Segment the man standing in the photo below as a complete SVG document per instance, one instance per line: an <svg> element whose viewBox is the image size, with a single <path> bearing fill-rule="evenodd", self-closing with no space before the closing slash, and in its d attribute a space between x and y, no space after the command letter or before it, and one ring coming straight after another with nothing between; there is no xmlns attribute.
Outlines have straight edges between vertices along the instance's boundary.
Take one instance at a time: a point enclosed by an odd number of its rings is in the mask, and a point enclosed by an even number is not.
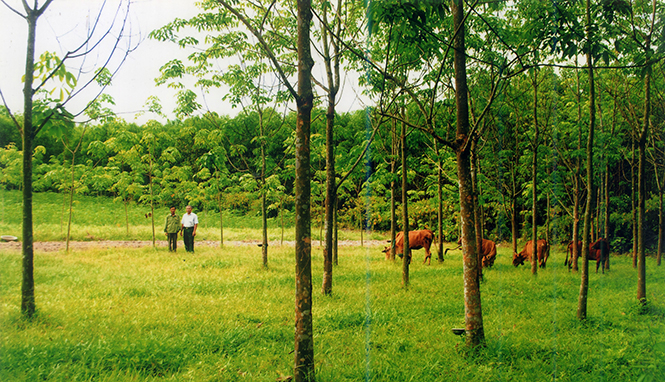
<svg viewBox="0 0 665 382"><path fill-rule="evenodd" d="M171 205L170 210L170 214L166 216L166 221L165 225L164 232L168 239L170 252L176 252L177 246L177 239L178 233L181 229L180 218L176 213L176 207Z"/></svg>
<svg viewBox="0 0 665 382"><path fill-rule="evenodd" d="M194 237L196 236L196 232L198 224L198 219L196 214L192 212L192 208L189 204L186 208L186 214L184 214L181 221L182 229L182 233L186 251L189 252L194 252Z"/></svg>

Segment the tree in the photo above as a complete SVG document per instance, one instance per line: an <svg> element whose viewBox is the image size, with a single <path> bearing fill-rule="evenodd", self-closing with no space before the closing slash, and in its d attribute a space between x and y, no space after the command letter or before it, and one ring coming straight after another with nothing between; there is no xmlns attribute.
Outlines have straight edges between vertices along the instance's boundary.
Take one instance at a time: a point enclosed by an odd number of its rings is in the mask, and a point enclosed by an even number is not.
<svg viewBox="0 0 665 382"><path fill-rule="evenodd" d="M32 317L35 313L34 278L33 217L32 213L33 171L32 165L33 141L42 129L48 129L52 120L69 120L84 112L73 114L66 110L67 103L80 93L80 89L87 87L102 73L99 68L87 82L67 72L64 62L82 57L98 50L99 45L103 40L115 39L116 43L109 53L103 67L109 65L110 59L119 48L119 42L124 39L124 27L127 20L128 8L119 30L112 34L113 26L99 37L94 36L96 26L89 30L83 43L66 54L62 60L49 57L42 61L43 65L35 65L35 49L37 22L53 1L47 0L40 6L39 1L35 0L31 8L27 0L21 0L25 14L9 6L5 0L0 1L13 12L27 21L28 30L23 96L23 121L22 126L5 105L22 136L23 162L23 203L22 232L23 239L22 252L23 259L22 264L23 273L21 311L26 317ZM58 99L46 97L35 102L35 98L50 80L57 78L69 87L66 96L62 90ZM41 72L41 82L34 88L35 69ZM33 114L35 105L42 108L42 113ZM132 48L127 48L120 66ZM78 83L83 83L76 92L74 90ZM54 66L49 65L54 60L58 64ZM5 101L4 95L0 91L3 101ZM103 87L98 94L104 91ZM118 9L122 7L122 2Z"/></svg>

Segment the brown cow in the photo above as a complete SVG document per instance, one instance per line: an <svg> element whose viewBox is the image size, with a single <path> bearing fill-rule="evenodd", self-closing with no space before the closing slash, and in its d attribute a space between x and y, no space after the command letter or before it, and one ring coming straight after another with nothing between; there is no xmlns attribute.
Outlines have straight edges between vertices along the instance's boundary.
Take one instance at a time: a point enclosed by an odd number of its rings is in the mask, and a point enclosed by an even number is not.
<svg viewBox="0 0 665 382"><path fill-rule="evenodd" d="M600 238L590 245L588 260L596 260L596 273L598 272L598 268L602 265L602 273L604 273L605 265L608 260L610 248L608 243L605 238Z"/></svg>
<svg viewBox="0 0 665 382"><path fill-rule="evenodd" d="M568 244L567 248L566 255L564 266L568 266L569 270L572 265L573 257L573 241L572 241ZM581 256L582 241L578 241L577 250L578 256Z"/></svg>
<svg viewBox="0 0 665 382"><path fill-rule="evenodd" d="M480 250L481 262L481 267L492 267L496 258L497 252L496 248L496 244L492 241L487 239L482 239L482 246ZM444 255L449 250L456 250L462 248L461 238L457 240L458 247L454 248L450 248L446 249Z"/></svg>
<svg viewBox="0 0 665 382"><path fill-rule="evenodd" d="M431 262L431 256L430 247L434 239L434 232L430 230L418 230L414 231L409 231L409 249L414 250L425 248L426 256L423 264L429 260L428 266ZM396 254L402 257L404 250L404 239L403 231L401 231L397 234L394 245L396 249ZM391 245L383 250L387 259L393 245ZM409 264L411 260L409 255Z"/></svg>
<svg viewBox="0 0 665 382"><path fill-rule="evenodd" d="M604 274L605 265L608 260L610 247L605 238L600 238L594 242L590 244L588 254L587 252L588 260L594 260L597 262L596 267L596 274L599 267L602 263L603 269L602 270ZM563 265L566 265L570 268L572 264L572 256L573 242L571 241L567 247L566 259ZM578 241L578 255L582 257L582 241ZM570 260L568 259L570 254Z"/></svg>
<svg viewBox="0 0 665 382"><path fill-rule="evenodd" d="M526 243L526 244L524 249L519 253L514 252L513 259L513 265L516 267L520 265L523 265L525 260L531 260L533 252L533 241L531 240ZM541 239L537 241L537 255L539 266L544 269L549 255L549 246L546 240Z"/></svg>

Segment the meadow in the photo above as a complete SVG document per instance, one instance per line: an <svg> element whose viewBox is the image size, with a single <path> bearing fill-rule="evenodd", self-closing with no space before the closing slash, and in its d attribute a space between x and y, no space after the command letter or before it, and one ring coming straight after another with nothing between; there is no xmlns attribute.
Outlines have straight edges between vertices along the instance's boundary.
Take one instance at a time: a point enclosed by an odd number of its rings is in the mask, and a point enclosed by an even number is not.
<svg viewBox="0 0 665 382"><path fill-rule="evenodd" d="M126 219L124 204L111 198L74 195L71 240L80 241L111 240L152 240L151 218L145 216L151 212L149 205L129 203ZM70 197L56 192L34 193L33 199L34 241L65 241L69 214L68 204L63 206L63 199ZM224 241L261 240L261 218L260 213L239 214L231 210L223 210ZM21 239L22 205L22 195L20 191L0 190L0 235L12 235ZM200 222L197 232L197 240L220 241L220 223L218 211L194 210L197 214ZM167 207L155 208L155 233L157 240L163 240L164 219L169 212ZM268 239L272 241L281 240L282 236L281 221L278 217L268 218ZM294 214L287 211L284 218L284 241L291 241L294 237ZM339 230L339 240L360 240L360 231L346 230ZM319 240L323 234L320 226L312 226L312 232L314 240ZM382 239L386 235L376 234L369 239ZM185 213L184 206L176 212L181 215Z"/></svg>
<svg viewBox="0 0 665 382"><path fill-rule="evenodd" d="M449 253L443 264L422 265L423 251L415 251L410 288L401 288L401 263L386 261L378 247L340 247L340 264L334 268L333 295L325 298L320 292L322 266L321 247L313 246L315 362L318 381L665 381L665 278L651 257L647 261L648 308L639 310L635 299L636 273L628 257L613 255L610 273L590 275L589 318L582 323L575 318L580 276L564 268L562 251L554 249L547 267L534 278L527 267L513 268L508 247L501 246L495 267L488 269L481 287L486 346L476 351L467 350L462 339L452 334L450 328L463 327L464 317L461 253ZM276 381L292 374L294 320L294 256L292 247L270 246L269 269L261 268L260 247L199 248L195 254L172 254L162 248L77 250L71 252L37 253L34 260L38 314L31 322L20 317L20 255L17 251L0 253L0 351L1 381Z"/></svg>

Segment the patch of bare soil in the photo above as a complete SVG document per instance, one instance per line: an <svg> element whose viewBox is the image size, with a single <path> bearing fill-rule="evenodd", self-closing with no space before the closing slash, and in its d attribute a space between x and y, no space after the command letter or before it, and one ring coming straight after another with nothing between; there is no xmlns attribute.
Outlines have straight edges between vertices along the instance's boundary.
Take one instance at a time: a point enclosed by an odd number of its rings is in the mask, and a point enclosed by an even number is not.
<svg viewBox="0 0 665 382"><path fill-rule="evenodd" d="M70 249L94 249L117 248L139 248L152 246L152 241L101 241L69 241ZM52 242L34 242L34 250L40 252L50 252L65 251L66 243L62 241L56 241ZM258 240L246 240L242 241L225 241L223 245L236 247L247 246L256 246L262 242ZM21 242L0 242L0 250L11 250L20 251L22 247ZM195 247L219 247L219 241L211 241L205 240L195 242ZM360 246L360 241L348 240L339 240L338 246L346 247L355 246ZM377 240L364 240L363 246L373 247L382 245L386 245L385 241ZM167 247L169 243L165 240L156 240L156 247ZM296 243L293 241L284 241L283 245L293 247ZM322 244L317 240L312 242L314 248L320 248ZM275 247L280 246L280 241L273 241L268 244Z"/></svg>

